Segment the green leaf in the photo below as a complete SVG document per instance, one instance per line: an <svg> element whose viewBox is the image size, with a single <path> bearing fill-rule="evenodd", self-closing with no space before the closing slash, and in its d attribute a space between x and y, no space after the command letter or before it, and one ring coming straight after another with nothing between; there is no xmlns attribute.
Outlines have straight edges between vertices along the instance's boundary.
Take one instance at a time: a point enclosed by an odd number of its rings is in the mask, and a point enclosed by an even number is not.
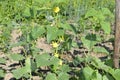
<svg viewBox="0 0 120 80"><path fill-rule="evenodd" d="M47 66L51 65L50 61L49 58L50 60L50 55L46 53L43 54L36 56L35 60L36 58L37 67L46 66Z"/></svg>
<svg viewBox="0 0 120 80"><path fill-rule="evenodd" d="M72 47L77 47L77 48L81 45L77 45L79 44L75 41L72 41Z"/></svg>
<svg viewBox="0 0 120 80"><path fill-rule="evenodd" d="M98 34L96 34L96 39L98 42L102 41L102 39L100 35Z"/></svg>
<svg viewBox="0 0 120 80"><path fill-rule="evenodd" d="M98 14L96 16L99 20L100 21L104 21L105 20L105 16L103 15L102 11L98 11Z"/></svg>
<svg viewBox="0 0 120 80"><path fill-rule="evenodd" d="M81 40L84 46L88 48L89 48L89 43L90 44L88 40L85 39L85 35L84 37L81 37ZM84 44L87 42L88 44Z"/></svg>
<svg viewBox="0 0 120 80"><path fill-rule="evenodd" d="M110 67L108 71L106 71L112 75L114 74L114 69Z"/></svg>
<svg viewBox="0 0 120 80"><path fill-rule="evenodd" d="M26 44L27 43L23 41L19 41L19 42L11 44L10 47L13 47L22 46Z"/></svg>
<svg viewBox="0 0 120 80"><path fill-rule="evenodd" d="M8 57L11 57L9 58L15 61L19 61L25 59L23 55L19 54L12 54Z"/></svg>
<svg viewBox="0 0 120 80"><path fill-rule="evenodd" d="M63 3L67 1L65 0L56 0L54 1L57 5L57 3Z"/></svg>
<svg viewBox="0 0 120 80"><path fill-rule="evenodd" d="M46 80L57 80L57 78L55 74L53 73L48 73L45 79ZM64 79L63 78L63 80L64 80Z"/></svg>
<svg viewBox="0 0 120 80"><path fill-rule="evenodd" d="M104 75L102 80L109 80L106 75Z"/></svg>
<svg viewBox="0 0 120 80"><path fill-rule="evenodd" d="M0 13L0 23L2 20L2 15Z"/></svg>
<svg viewBox="0 0 120 80"><path fill-rule="evenodd" d="M103 79L101 80L116 80L118 79L114 79L113 76L109 75L111 74L106 73L106 75L103 75Z"/></svg>
<svg viewBox="0 0 120 80"><path fill-rule="evenodd" d="M111 15L112 14L110 10L108 9L110 8L100 8L102 9L102 13L105 15Z"/></svg>
<svg viewBox="0 0 120 80"><path fill-rule="evenodd" d="M66 23L64 24L62 23L60 24L63 29L66 30L72 30L72 29L70 25L71 24Z"/></svg>
<svg viewBox="0 0 120 80"><path fill-rule="evenodd" d="M103 47L94 47L93 51L97 53L102 53L109 54L109 52Z"/></svg>
<svg viewBox="0 0 120 80"><path fill-rule="evenodd" d="M64 35L64 31L62 29L58 29L57 34L57 36L61 36Z"/></svg>
<svg viewBox="0 0 120 80"><path fill-rule="evenodd" d="M100 73L99 74L97 70L96 74L97 80L102 80L102 75Z"/></svg>
<svg viewBox="0 0 120 80"><path fill-rule="evenodd" d="M30 79L30 75L31 74L27 73L23 75L23 77L28 79L29 77Z"/></svg>
<svg viewBox="0 0 120 80"><path fill-rule="evenodd" d="M69 75L67 73L63 72L62 72L58 74L58 80L69 80Z"/></svg>
<svg viewBox="0 0 120 80"><path fill-rule="evenodd" d="M30 17L31 16L30 9L29 7L26 7L23 13L23 16L28 17Z"/></svg>
<svg viewBox="0 0 120 80"><path fill-rule="evenodd" d="M113 70L110 66L105 65L104 62L103 63L100 59L96 58L93 58L92 62L90 63L97 68L102 70L108 73L112 74L114 72L114 68Z"/></svg>
<svg viewBox="0 0 120 80"><path fill-rule="evenodd" d="M89 9L85 15L85 19L86 18L98 15L97 12L98 11L93 8L92 8L90 9Z"/></svg>
<svg viewBox="0 0 120 80"><path fill-rule="evenodd" d="M84 60L86 59L79 56L76 56L74 60L73 59L73 64L76 66L82 62L86 61Z"/></svg>
<svg viewBox="0 0 120 80"><path fill-rule="evenodd" d="M36 16L37 12L37 6L32 6L32 8L30 10L31 16L34 17Z"/></svg>
<svg viewBox="0 0 120 80"><path fill-rule="evenodd" d="M1 69L0 70L0 78L4 77L5 75L5 71Z"/></svg>
<svg viewBox="0 0 120 80"><path fill-rule="evenodd" d="M27 72L31 73L32 69L31 71L31 61L30 57L27 57L25 60L25 66L27 70Z"/></svg>
<svg viewBox="0 0 120 80"><path fill-rule="evenodd" d="M92 41L85 39L85 37L81 37L82 42L85 47L90 50L92 47L93 46Z"/></svg>
<svg viewBox="0 0 120 80"><path fill-rule="evenodd" d="M57 38L57 30L59 30L55 27L47 27L47 42L50 43L51 41L52 40L53 40Z"/></svg>
<svg viewBox="0 0 120 80"><path fill-rule="evenodd" d="M70 71L70 67L69 66L64 64L64 65L61 66L60 69L62 72L69 72Z"/></svg>
<svg viewBox="0 0 120 80"><path fill-rule="evenodd" d="M102 76L99 72L98 74L98 70L96 71L94 71L92 75L91 80L102 80Z"/></svg>
<svg viewBox="0 0 120 80"><path fill-rule="evenodd" d="M26 40L29 44L31 40L30 35L28 35L26 36Z"/></svg>
<svg viewBox="0 0 120 80"><path fill-rule="evenodd" d="M13 74L16 79L18 79L22 77L23 77L23 75L27 73L26 68L27 67L21 67L23 68L19 68L17 69L12 71Z"/></svg>
<svg viewBox="0 0 120 80"><path fill-rule="evenodd" d="M0 58L0 63L5 64L6 63L6 59L4 58Z"/></svg>
<svg viewBox="0 0 120 80"><path fill-rule="evenodd" d="M97 43L97 38L95 34L88 34L88 35L81 37L82 42L84 46L90 50L94 47L93 46Z"/></svg>
<svg viewBox="0 0 120 80"><path fill-rule="evenodd" d="M58 27L47 27L47 42L49 43L53 40L54 40L59 36L60 36L64 35L64 31L61 29L56 28Z"/></svg>
<svg viewBox="0 0 120 80"><path fill-rule="evenodd" d="M37 3L44 4L49 2L51 0L44 1L46 0L35 0Z"/></svg>
<svg viewBox="0 0 120 80"><path fill-rule="evenodd" d="M106 73L107 74L103 76L103 80L115 80L112 75L111 77L111 74L107 73Z"/></svg>
<svg viewBox="0 0 120 80"><path fill-rule="evenodd" d="M116 69L113 74L113 77L116 79L114 80L119 80L120 78L120 69Z"/></svg>
<svg viewBox="0 0 120 80"><path fill-rule="evenodd" d="M37 69L37 65L35 61L33 60L31 60L31 70L34 71Z"/></svg>
<svg viewBox="0 0 120 80"><path fill-rule="evenodd" d="M45 28L41 26L37 26L39 27L34 27L32 30L31 35L33 39L37 39L39 37L43 34L45 33Z"/></svg>
<svg viewBox="0 0 120 80"><path fill-rule="evenodd" d="M53 64L54 66L58 66L59 64L60 59L56 57L55 58L54 56L50 58L50 64Z"/></svg>
<svg viewBox="0 0 120 80"><path fill-rule="evenodd" d="M106 34L110 34L111 30L110 23L108 22L101 21L103 22L100 22L102 28Z"/></svg>
<svg viewBox="0 0 120 80"><path fill-rule="evenodd" d="M66 23L63 24L63 23L60 24L61 28L62 28L66 31L69 31L73 33L74 34L78 33L77 32L75 27L73 26L72 26L66 22Z"/></svg>
<svg viewBox="0 0 120 80"><path fill-rule="evenodd" d="M94 71L93 69L89 67L86 67L82 69L81 72L80 76L81 80L90 80L92 75Z"/></svg>
<svg viewBox="0 0 120 80"><path fill-rule="evenodd" d="M111 57L110 59L106 59L105 62L105 64L111 67L113 67L113 59Z"/></svg>

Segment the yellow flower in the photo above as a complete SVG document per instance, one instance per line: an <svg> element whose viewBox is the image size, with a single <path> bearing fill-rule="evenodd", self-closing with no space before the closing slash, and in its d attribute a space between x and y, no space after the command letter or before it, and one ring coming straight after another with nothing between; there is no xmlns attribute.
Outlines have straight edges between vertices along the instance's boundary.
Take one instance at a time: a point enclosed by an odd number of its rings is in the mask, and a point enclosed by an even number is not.
<svg viewBox="0 0 120 80"><path fill-rule="evenodd" d="M55 57L59 57L59 54L57 53L54 54Z"/></svg>
<svg viewBox="0 0 120 80"><path fill-rule="evenodd" d="M59 62L59 65L62 65L63 61L61 59Z"/></svg>
<svg viewBox="0 0 120 80"><path fill-rule="evenodd" d="M56 42L52 42L51 46L52 45L55 49L56 48L60 45Z"/></svg>
<svg viewBox="0 0 120 80"><path fill-rule="evenodd" d="M60 10L60 8L58 7L56 7L52 10L56 13L58 13Z"/></svg>

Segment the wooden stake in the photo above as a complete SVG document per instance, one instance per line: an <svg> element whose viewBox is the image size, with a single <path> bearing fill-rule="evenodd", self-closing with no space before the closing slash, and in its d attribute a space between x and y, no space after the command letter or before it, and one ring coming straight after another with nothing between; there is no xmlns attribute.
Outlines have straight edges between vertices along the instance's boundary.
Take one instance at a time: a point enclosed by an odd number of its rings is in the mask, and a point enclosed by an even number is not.
<svg viewBox="0 0 120 80"><path fill-rule="evenodd" d="M116 9L115 13L116 11L115 18L115 36L114 49L113 59L114 65L115 68L119 68L119 57L120 53L119 55L120 51L120 0L116 0L116 6L115 11Z"/></svg>

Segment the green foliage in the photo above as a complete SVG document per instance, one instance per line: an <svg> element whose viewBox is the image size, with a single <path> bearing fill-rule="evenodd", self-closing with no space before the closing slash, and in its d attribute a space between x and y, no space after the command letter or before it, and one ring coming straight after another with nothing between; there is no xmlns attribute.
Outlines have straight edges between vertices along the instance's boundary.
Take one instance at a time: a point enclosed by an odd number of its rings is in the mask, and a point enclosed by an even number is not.
<svg viewBox="0 0 120 80"><path fill-rule="evenodd" d="M13 74L16 79L20 79L22 77L26 74L27 74L27 68L26 67L23 67L19 68L15 70L12 71Z"/></svg>
<svg viewBox="0 0 120 80"><path fill-rule="evenodd" d="M60 71L64 73L67 72L71 71L70 67L67 65L63 65L60 67Z"/></svg>
<svg viewBox="0 0 120 80"><path fill-rule="evenodd" d="M39 37L43 35L45 32L45 31L44 27L38 26L39 27L34 27L31 32L31 35L34 40L35 40Z"/></svg>
<svg viewBox="0 0 120 80"><path fill-rule="evenodd" d="M53 73L49 73L46 77L46 79L44 80L54 80L52 79L57 80L57 78L55 74Z"/></svg>
<svg viewBox="0 0 120 80"><path fill-rule="evenodd" d="M69 75L66 73L62 72L58 74L58 76L57 78L57 74L56 76L54 73L48 73L45 80L54 80L52 79L57 80L69 80Z"/></svg>
<svg viewBox="0 0 120 80"><path fill-rule="evenodd" d="M87 49L92 50L95 44L97 44L100 40L101 42L101 39L99 35L93 34L88 34L85 36L81 37L81 39L83 43L83 44Z"/></svg>
<svg viewBox="0 0 120 80"><path fill-rule="evenodd" d="M59 29L56 27L47 27L47 42L49 43L53 40L57 39L58 36L60 36L64 35L64 31L60 29Z"/></svg>
<svg viewBox="0 0 120 80"><path fill-rule="evenodd" d="M105 48L101 47L95 47L93 50L94 52L99 53L109 54L109 53Z"/></svg>
<svg viewBox="0 0 120 80"><path fill-rule="evenodd" d="M32 69L31 71L32 64L31 66L31 60L28 56L25 61L25 66L27 70L26 71L30 73L31 73Z"/></svg>
<svg viewBox="0 0 120 80"><path fill-rule="evenodd" d="M81 71L82 75L80 75L81 80L90 80L92 75L94 71L94 70L89 67L86 67L81 70L82 72Z"/></svg>
<svg viewBox="0 0 120 80"><path fill-rule="evenodd" d="M110 34L111 31L110 24L109 22L102 22L100 23L102 27L102 28L105 32L106 34Z"/></svg>
<svg viewBox="0 0 120 80"><path fill-rule="evenodd" d="M106 34L110 34L111 30L110 26L110 22L108 22L108 20L110 21L110 18L113 17L113 15L108 8L97 9L99 10L97 11L96 9L92 8L93 9L88 10L85 16L85 18L91 19L90 20L90 22L94 24L90 26L92 26L96 27L100 26L102 28L100 29L104 29L103 30ZM99 26L99 24L100 24L100 25ZM109 17L109 18L108 18L108 17Z"/></svg>
<svg viewBox="0 0 120 80"><path fill-rule="evenodd" d="M111 52L106 49L100 45L98 44L101 44L107 40L105 39L108 35L112 35L111 25L114 21L114 11L115 1L113 0L57 0L4 0L0 0L0 51L4 52L5 57L1 57L0 60L0 65L2 65L6 64L7 60L17 61L19 65L19 68L16 68L10 71L16 79L24 79L28 80L28 79L32 80L33 75L34 76L38 76L43 78L46 80L102 80L119 80L120 78L120 70L118 69L114 69L113 66L112 58L110 56ZM45 39L43 44L40 44L40 46L45 45L43 48L46 47L46 49L48 49L46 45L51 45L52 46L52 50L47 52L39 48L37 48L37 40L41 38ZM103 60L101 60L97 58L91 57L91 52L93 52L97 54L102 53L104 53L108 55L107 59ZM11 33L14 29L20 31L21 35L17 37L15 43L11 38ZM82 48L81 47L86 49L89 53L83 52L84 53L80 52L81 54L74 55L73 56L74 53L72 49L78 48ZM20 53L12 53L11 49L15 47L19 47L20 46L24 48L22 49L21 49ZM4 77L6 73L5 71L2 67L0 70L0 79L4 78ZM60 9L57 13L53 10L57 7L61 8ZM72 55L72 61L69 58L68 60L69 54ZM79 57L79 55L83 54L81 55L85 55L81 57ZM98 32L103 32L103 34L102 34ZM67 56L67 58L65 57L63 56Z"/></svg>
<svg viewBox="0 0 120 80"><path fill-rule="evenodd" d="M88 61L86 61L83 62L87 64L86 67L82 68L80 71L79 78L82 80L118 80L119 78L119 69L115 69L115 70L111 68L111 67L104 64L105 63L96 58L91 58L93 59L89 60L89 62L93 62L92 63L88 63ZM85 57L87 58L89 57ZM87 60L89 59L85 59Z"/></svg>
<svg viewBox="0 0 120 80"><path fill-rule="evenodd" d="M0 58L0 65L1 63L4 64L6 63L6 59L4 58Z"/></svg>
<svg viewBox="0 0 120 80"><path fill-rule="evenodd" d="M4 77L6 73L5 72L4 70L0 69L0 78Z"/></svg>
<svg viewBox="0 0 120 80"><path fill-rule="evenodd" d="M119 80L120 78L120 74L119 76L120 70L118 69L117 69L113 72L115 73L112 73L114 78L116 79L114 80Z"/></svg>
<svg viewBox="0 0 120 80"><path fill-rule="evenodd" d="M19 54L12 54L8 57L11 57L9 58L15 61L19 61L25 59L23 55Z"/></svg>
<svg viewBox="0 0 120 80"><path fill-rule="evenodd" d="M47 66L51 65L49 59L50 59L50 55L46 53L47 54L44 54L36 56L35 60L36 58L37 67L43 66Z"/></svg>
<svg viewBox="0 0 120 80"><path fill-rule="evenodd" d="M31 16L30 9L29 7L26 7L23 13L23 16L26 17L30 17Z"/></svg>
<svg viewBox="0 0 120 80"><path fill-rule="evenodd" d="M103 80L102 77L102 76L97 70L93 72L91 79L94 80Z"/></svg>
<svg viewBox="0 0 120 80"><path fill-rule="evenodd" d="M60 74L59 72L58 79L59 80L64 80L62 79L66 80L69 80L69 75L66 73L61 72Z"/></svg>

